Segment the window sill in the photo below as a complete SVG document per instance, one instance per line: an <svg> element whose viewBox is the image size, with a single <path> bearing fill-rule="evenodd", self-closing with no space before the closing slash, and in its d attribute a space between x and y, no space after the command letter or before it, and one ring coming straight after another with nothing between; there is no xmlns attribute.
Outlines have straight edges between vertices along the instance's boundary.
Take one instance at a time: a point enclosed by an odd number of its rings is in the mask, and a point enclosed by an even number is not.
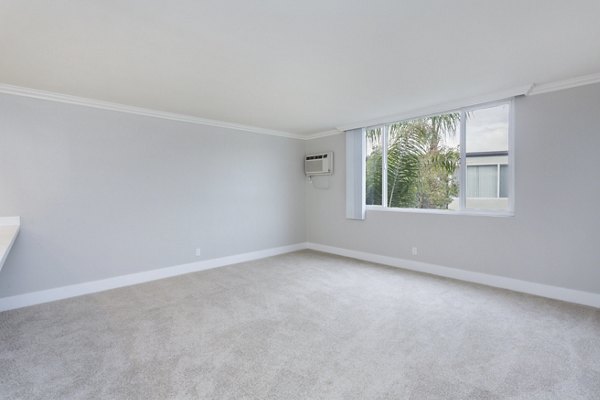
<svg viewBox="0 0 600 400"><path fill-rule="evenodd" d="M503 211L473 210L451 210L429 209L407 208L400 208L379 206L367 205L366 208L367 211L390 212L411 213L420 214L431 214L457 216L472 216L495 217L503 218L512 217L515 215L513 211Z"/></svg>

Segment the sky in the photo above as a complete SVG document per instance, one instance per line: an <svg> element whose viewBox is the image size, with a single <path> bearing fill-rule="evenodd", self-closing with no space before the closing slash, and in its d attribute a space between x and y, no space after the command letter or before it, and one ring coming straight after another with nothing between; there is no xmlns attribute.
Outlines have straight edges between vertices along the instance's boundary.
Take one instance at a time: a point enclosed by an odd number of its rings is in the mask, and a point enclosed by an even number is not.
<svg viewBox="0 0 600 400"><path fill-rule="evenodd" d="M466 126L466 152L503 151L508 150L508 130L509 108L508 103L495 107L480 109L473 111L468 114ZM457 129L456 135L446 140L446 144L453 147L457 146L459 142L459 133Z"/></svg>

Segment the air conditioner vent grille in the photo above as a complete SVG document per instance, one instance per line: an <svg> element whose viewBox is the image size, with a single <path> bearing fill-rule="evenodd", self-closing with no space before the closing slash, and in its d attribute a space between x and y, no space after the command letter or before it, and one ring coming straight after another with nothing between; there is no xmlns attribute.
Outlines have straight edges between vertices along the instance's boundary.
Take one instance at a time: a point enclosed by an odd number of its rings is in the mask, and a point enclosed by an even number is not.
<svg viewBox="0 0 600 400"><path fill-rule="evenodd" d="M326 152L328 153L323 153L307 155L305 157L305 173L307 176L324 175L331 175L333 172L333 152Z"/></svg>

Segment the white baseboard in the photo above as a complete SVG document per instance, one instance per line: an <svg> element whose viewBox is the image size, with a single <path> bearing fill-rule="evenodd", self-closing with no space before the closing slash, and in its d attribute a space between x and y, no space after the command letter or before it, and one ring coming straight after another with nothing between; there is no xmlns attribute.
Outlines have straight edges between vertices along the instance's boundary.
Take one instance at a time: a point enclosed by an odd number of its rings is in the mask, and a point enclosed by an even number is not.
<svg viewBox="0 0 600 400"><path fill-rule="evenodd" d="M206 270L243 262L255 260L300 250L307 248L307 243L298 243L291 245L267 249L224 257L168 267L93 281L56 288L17 295L0 299L0 312L24 307L103 291L137 284L194 272Z"/></svg>
<svg viewBox="0 0 600 400"><path fill-rule="evenodd" d="M397 258L313 243L299 243L296 244L185 264L93 281L8 297L0 298L0 312L24 307L132 285L199 271L211 269L233 264L274 256L304 249L310 249L404 269L436 275L539 296L600 308L600 294L547 285L510 278L453 268L411 260Z"/></svg>
<svg viewBox="0 0 600 400"><path fill-rule="evenodd" d="M404 269L446 277L524 293L600 308L600 294L570 289L488 274L448 267L416 261L380 255L330 246L314 243L308 243L307 248L314 250L386 265Z"/></svg>

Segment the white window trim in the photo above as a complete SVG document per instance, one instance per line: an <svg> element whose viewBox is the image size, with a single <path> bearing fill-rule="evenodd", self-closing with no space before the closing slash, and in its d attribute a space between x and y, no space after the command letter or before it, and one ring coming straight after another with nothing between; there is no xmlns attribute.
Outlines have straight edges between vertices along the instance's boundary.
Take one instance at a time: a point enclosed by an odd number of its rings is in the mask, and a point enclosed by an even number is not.
<svg viewBox="0 0 600 400"><path fill-rule="evenodd" d="M388 192L387 187L388 183L387 174L388 168L387 159L388 161L387 155L388 147L387 149L388 141L388 130L389 124L381 125L382 143L382 204L387 204L388 200Z"/></svg>
<svg viewBox="0 0 600 400"><path fill-rule="evenodd" d="M501 164L497 163L499 164L496 164L496 171L497 176L496 185L496 196L498 199L503 198L500 196L501 184L500 186L501 176Z"/></svg>
<svg viewBox="0 0 600 400"><path fill-rule="evenodd" d="M515 121L515 97L509 99L509 127L508 132L509 138L508 171L508 211L515 214L515 199L516 197L515 182Z"/></svg>
<svg viewBox="0 0 600 400"><path fill-rule="evenodd" d="M459 145L461 143L460 150L459 189L459 210L387 207L387 185L383 186L387 181L387 134L388 126L394 122L369 126L364 129L381 127L383 132L382 143L383 147L382 152L383 157L382 168L382 205L366 205L365 209L369 212L373 211L380 212L397 212L427 214L468 216L503 217L513 217L515 213L515 134L514 97L506 99L488 102L453 110L443 111L412 118L406 120L425 118L446 113L457 112L461 113ZM508 104L509 108L508 127L508 208L504 210L470 209L466 207L466 177L467 173L466 162L466 146L462 145L466 142L466 112L498 106Z"/></svg>

